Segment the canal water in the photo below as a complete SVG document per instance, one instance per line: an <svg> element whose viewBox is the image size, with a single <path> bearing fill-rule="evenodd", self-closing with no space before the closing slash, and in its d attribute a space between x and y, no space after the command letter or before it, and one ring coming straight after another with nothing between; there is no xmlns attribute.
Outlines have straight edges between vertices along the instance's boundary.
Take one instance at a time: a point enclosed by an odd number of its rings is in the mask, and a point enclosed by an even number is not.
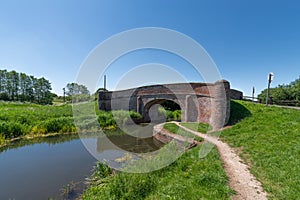
<svg viewBox="0 0 300 200"><path fill-rule="evenodd" d="M94 144L96 150L100 157L104 156L112 150L106 150L101 138L89 138L79 139L78 136L71 135L67 136L62 136L34 139L26 141L18 141L7 147L0 149L0 200L11 199L64 199L76 199L86 187L84 183L85 179L90 176L97 161L86 149L83 143ZM153 151L159 148L163 144L151 137L138 140L134 137L127 135L113 135L108 138L115 144L126 151L143 152ZM121 154L113 150L117 158Z"/></svg>

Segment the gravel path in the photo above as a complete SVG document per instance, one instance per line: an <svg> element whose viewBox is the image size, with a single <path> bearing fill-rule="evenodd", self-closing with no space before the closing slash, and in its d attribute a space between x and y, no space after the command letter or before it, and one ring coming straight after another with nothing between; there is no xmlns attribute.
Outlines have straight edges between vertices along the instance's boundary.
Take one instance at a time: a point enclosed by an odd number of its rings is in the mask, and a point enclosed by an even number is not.
<svg viewBox="0 0 300 200"><path fill-rule="evenodd" d="M230 199L237 200L263 200L267 199L267 193L263 191L261 184L250 172L248 167L233 150L228 144L221 141L218 138L197 132L180 125L178 122L173 122L187 131L191 132L197 136L202 138L206 141L215 145L216 145L221 158L224 164L224 168L229 179L229 183L230 187L234 189L237 194Z"/></svg>

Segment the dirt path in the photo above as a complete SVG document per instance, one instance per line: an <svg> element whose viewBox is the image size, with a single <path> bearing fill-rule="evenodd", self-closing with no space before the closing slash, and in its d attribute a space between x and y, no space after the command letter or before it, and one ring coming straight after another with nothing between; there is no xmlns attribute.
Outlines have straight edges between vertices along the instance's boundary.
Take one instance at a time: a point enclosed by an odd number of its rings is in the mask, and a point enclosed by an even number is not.
<svg viewBox="0 0 300 200"><path fill-rule="evenodd" d="M267 199L267 194L263 190L260 182L256 180L256 178L251 174L247 165L245 165L238 155L230 148L228 144L218 140L218 138L204 134L194 131L182 126L177 122L173 122L187 131L191 132L197 136L202 138L206 141L216 145L221 158L224 164L224 168L229 179L229 183L230 187L234 189L238 193L231 198L234 200L263 200Z"/></svg>
<svg viewBox="0 0 300 200"><path fill-rule="evenodd" d="M287 108L292 109L300 110L300 107L291 106L287 106L275 105L268 105L271 106L283 108Z"/></svg>

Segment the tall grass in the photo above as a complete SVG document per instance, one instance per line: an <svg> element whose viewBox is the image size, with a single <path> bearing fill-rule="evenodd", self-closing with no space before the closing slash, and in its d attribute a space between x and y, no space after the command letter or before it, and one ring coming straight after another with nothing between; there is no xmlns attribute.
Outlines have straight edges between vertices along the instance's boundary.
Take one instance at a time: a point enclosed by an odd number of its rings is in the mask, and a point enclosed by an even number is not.
<svg viewBox="0 0 300 200"><path fill-rule="evenodd" d="M28 134L44 134L58 132L75 132L75 126L72 119L72 110L70 105L54 106L44 106L35 104L23 103L12 103L0 102L0 134L6 139L14 138L22 136Z"/></svg>
<svg viewBox="0 0 300 200"><path fill-rule="evenodd" d="M45 106L34 104L24 103L0 102L0 144L4 144L5 139L10 139L30 134L33 135L38 135L52 133L76 133L76 128L74 122L72 108L70 104L68 104L57 106ZM85 104L83 103L76 107L85 112L84 114L79 116L78 123L80 130L96 130L99 126L102 128L118 128L116 126L126 124L131 119L140 119L141 115L132 111L119 111L105 112L97 109L95 110L84 109L89 107L95 103L93 102L89 102ZM91 115L90 111L97 113L97 120L94 115Z"/></svg>
<svg viewBox="0 0 300 200"><path fill-rule="evenodd" d="M108 199L116 200L123 199L147 199L145 200L155 199L230 199L230 195L234 193L227 185L228 181L218 154L216 149L213 149L209 155L203 159L198 159L198 153L201 146L199 146L190 150L169 166L159 170L148 173L140 173L136 174L119 172L115 173L108 173L107 167L98 167L103 164L98 164L97 171L101 176L94 176L93 180L89 188L83 195L83 199L89 200L91 199L95 200Z"/></svg>

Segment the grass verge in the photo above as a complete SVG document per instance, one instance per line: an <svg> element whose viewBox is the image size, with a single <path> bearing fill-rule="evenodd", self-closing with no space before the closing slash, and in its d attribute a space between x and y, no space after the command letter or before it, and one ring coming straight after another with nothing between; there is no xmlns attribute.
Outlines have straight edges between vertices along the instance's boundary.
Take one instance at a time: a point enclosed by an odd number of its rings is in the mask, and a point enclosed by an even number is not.
<svg viewBox="0 0 300 200"><path fill-rule="evenodd" d="M243 120L236 124L231 129L227 129L222 132L221 136L230 146L235 147L241 152L241 156L251 167L251 172L261 181L264 188L269 194L270 199L299 199L300 183L300 111L291 109L281 108L256 104L250 102L234 101L235 108L232 108L232 112L237 113L240 111L236 108L242 108L240 115L245 117ZM232 116L236 119L238 117Z"/></svg>
<svg viewBox="0 0 300 200"><path fill-rule="evenodd" d="M183 122L179 124L181 125L192 130L197 131L201 133L206 133L212 129L212 128L209 124L194 122Z"/></svg>
<svg viewBox="0 0 300 200"><path fill-rule="evenodd" d="M185 130L173 123L165 123L164 125L164 129L165 129L173 133L183 136L187 137L192 138L197 141L200 142L204 141L203 140L202 138L198 137L191 133Z"/></svg>
<svg viewBox="0 0 300 200"><path fill-rule="evenodd" d="M82 198L86 200L107 199L144 199L148 200L152 199L229 199L233 192L229 187L227 178L222 166L217 150L214 148L210 154L203 159L199 159L198 155L201 145L188 151L172 164L162 169L148 173L137 174L120 172L114 173L107 167L102 164L97 165L90 187L85 192Z"/></svg>

